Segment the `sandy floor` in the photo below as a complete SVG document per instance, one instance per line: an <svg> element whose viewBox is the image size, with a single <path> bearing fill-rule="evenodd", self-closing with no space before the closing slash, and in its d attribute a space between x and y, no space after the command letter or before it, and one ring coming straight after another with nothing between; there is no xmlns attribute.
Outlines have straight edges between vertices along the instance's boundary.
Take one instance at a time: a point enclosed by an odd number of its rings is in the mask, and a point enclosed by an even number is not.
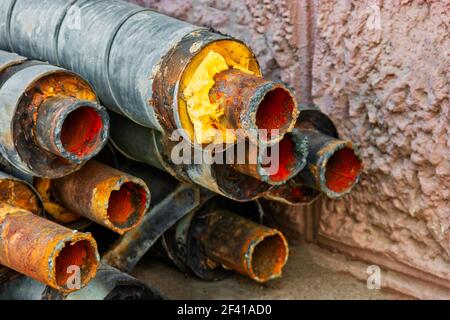
<svg viewBox="0 0 450 320"><path fill-rule="evenodd" d="M346 274L340 274L324 268L312 262L309 251L303 246L291 246L289 259L282 278L263 285L258 284L238 274L221 282L206 282L180 272L170 265L165 264L151 257L145 257L133 272L136 277L157 288L164 294L173 299L397 299L402 297L398 294L381 290L368 290L366 284Z"/></svg>

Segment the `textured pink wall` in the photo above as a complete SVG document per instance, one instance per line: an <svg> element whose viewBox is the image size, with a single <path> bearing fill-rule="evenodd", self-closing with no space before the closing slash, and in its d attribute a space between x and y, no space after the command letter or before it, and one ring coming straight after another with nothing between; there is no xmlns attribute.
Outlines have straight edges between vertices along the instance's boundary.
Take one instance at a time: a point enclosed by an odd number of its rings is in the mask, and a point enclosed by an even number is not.
<svg viewBox="0 0 450 320"><path fill-rule="evenodd" d="M313 222L311 208L305 209L282 207L277 220L292 231L296 229L303 234L306 228L318 226L320 243L358 257L441 285L440 279L445 279L445 286L450 287L450 137L449 129L450 27L450 1L376 1L224 0L220 1L196 0L134 0L137 2L198 25L211 26L218 30L232 35L249 43L260 59L265 74L274 79L281 79L294 87L302 103L314 102L335 121L341 135L353 140L361 147L365 168L361 183L352 193L341 200L326 200L318 204L315 210L321 213L320 222ZM308 240L316 239L309 230Z"/></svg>
<svg viewBox="0 0 450 320"><path fill-rule="evenodd" d="M442 278L450 279L450 147L449 116L450 42L449 35L450 13L450 2L439 1L322 1L317 12L317 34L313 73L313 93L315 102L334 120L341 134L350 138L360 145L364 159L365 171L360 184L353 193L339 201L326 201L323 205L320 226L320 235L351 246L365 249ZM376 20L379 7L379 26Z"/></svg>

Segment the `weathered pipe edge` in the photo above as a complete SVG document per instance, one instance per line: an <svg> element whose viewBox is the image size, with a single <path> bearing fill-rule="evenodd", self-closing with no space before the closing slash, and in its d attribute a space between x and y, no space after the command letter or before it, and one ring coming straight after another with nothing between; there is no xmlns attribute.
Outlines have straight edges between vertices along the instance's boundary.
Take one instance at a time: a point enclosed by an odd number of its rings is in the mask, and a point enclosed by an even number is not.
<svg viewBox="0 0 450 320"><path fill-rule="evenodd" d="M35 131L37 140L40 146L50 152L75 163L84 163L97 155L103 148L106 144L109 136L109 117L107 112L104 107L95 102L91 101L59 96L59 97L50 98L41 105L38 112ZM78 134L85 134L84 138L72 147L66 140L71 139ZM70 120L75 117L78 117L77 122L72 128L66 128L71 125Z"/></svg>
<svg viewBox="0 0 450 320"><path fill-rule="evenodd" d="M307 136L310 142L310 147L307 160L308 164L304 170L299 173L302 181L305 185L323 192L330 198L338 198L350 192L351 190L359 181L362 168L362 159L357 148L348 140L339 140L329 136L324 135L316 131L302 130L302 134Z"/></svg>
<svg viewBox="0 0 450 320"><path fill-rule="evenodd" d="M273 186L281 185L297 175L305 167L308 154L309 144L308 138L300 133L295 127L293 131L286 133L281 141L271 146L261 146L267 150L262 151L255 147L250 149L247 160L247 164L238 164L234 165L237 171L247 175L255 177L257 179ZM266 169L270 164L266 164L275 151L279 154L278 161L269 163L279 168L274 173Z"/></svg>
<svg viewBox="0 0 450 320"><path fill-rule="evenodd" d="M293 92L282 83L269 81L261 77L246 73L236 69L230 69L219 73L213 78L216 82L210 92L210 99L214 102L218 102L225 114L228 129L244 129L245 135L255 144L262 143L270 145L281 141L286 133L293 129L299 114L297 103L295 98ZM268 136L258 134L261 129L268 130ZM278 130L277 134L270 134L273 129Z"/></svg>
<svg viewBox="0 0 450 320"><path fill-rule="evenodd" d="M155 244L159 237L183 217L189 213L197 209L213 196L212 193L196 186L187 184L180 184L173 192L169 194L148 212L139 226L123 235L111 248L108 252L104 254L102 261L124 272L131 272L147 251Z"/></svg>
<svg viewBox="0 0 450 320"><path fill-rule="evenodd" d="M73 162L49 151L38 144L35 135L35 130L37 113L43 97L40 87L43 83L57 79L72 82L69 86L64 86L59 83L57 88L53 88L55 94L70 95L66 97L77 95L88 95L93 102L98 103L96 96L89 84L75 73L37 61L28 61L24 58L12 53L0 51L0 100L2 104L2 116L0 120L0 153L6 160L19 170L27 174L49 178L57 178L68 174L79 169L83 163ZM108 136L109 121L106 112L102 107L98 107L96 113L101 113L102 126L100 136L104 144ZM45 136L51 132L43 132ZM95 156L95 152L89 156Z"/></svg>
<svg viewBox="0 0 450 320"><path fill-rule="evenodd" d="M149 286L137 279L112 267L102 263L99 268L95 278L86 286L78 291L67 294L62 293L28 277L22 276L12 280L0 286L0 300L167 300L167 298L156 289Z"/></svg>
<svg viewBox="0 0 450 320"><path fill-rule="evenodd" d="M178 140L171 140L155 130L143 127L124 117L114 113L110 113L111 129L111 140L114 147L127 158L150 165L167 172L182 182L197 184L207 189L237 201L247 201L255 199L259 197L272 186L250 176L239 173L232 165L210 164L204 161L200 164L176 164L171 161L172 152L177 145L180 146ZM197 148L200 152L203 158L209 160L210 154ZM187 143L187 147L194 153L194 147Z"/></svg>
<svg viewBox="0 0 450 320"><path fill-rule="evenodd" d="M53 191L57 202L68 210L87 218L116 232L122 234L138 226L141 222L150 205L151 197L150 191L144 181L136 177L102 164L96 161L91 160L82 168L78 171L68 176L51 181Z"/></svg>
<svg viewBox="0 0 450 320"><path fill-rule="evenodd" d="M4 204L0 204L0 227L3 231L0 240L0 264L48 285L62 292L70 292L75 291L83 287L95 276L100 260L97 250L97 245L91 234L75 232L20 208L14 207ZM71 287L70 278L74 271L69 269L72 266L77 266L80 270L80 285ZM28 257L25 261L22 257Z"/></svg>
<svg viewBox="0 0 450 320"><path fill-rule="evenodd" d="M353 187L358 183L363 167L359 149L349 140L340 139L337 130L330 118L319 110L318 106L312 105L304 105L300 104L300 114L297 121L296 127L303 135L307 136L310 142L310 147L307 160L307 166L301 171L296 179L299 182L309 187L325 193L328 197L335 198L340 197L350 192ZM329 188L327 184L328 180L342 181L341 186ZM335 171L335 177L327 176L331 171ZM332 160L327 167L329 159ZM338 179L340 175L342 178Z"/></svg>
<svg viewBox="0 0 450 320"><path fill-rule="evenodd" d="M42 200L39 194L29 182L14 177L0 171L0 202L3 203L22 208L40 216L44 216L43 205ZM16 276L15 272L7 268L0 266L0 284ZM0 168L3 169L1 163Z"/></svg>
<svg viewBox="0 0 450 320"><path fill-rule="evenodd" d="M258 282L265 282L280 277L288 258L288 246L286 238L277 230L269 228L233 213L219 209L206 209L191 213L177 223L178 224L163 237L163 244L169 257L182 271L188 269L203 280L221 280L230 275L230 271L238 272Z"/></svg>

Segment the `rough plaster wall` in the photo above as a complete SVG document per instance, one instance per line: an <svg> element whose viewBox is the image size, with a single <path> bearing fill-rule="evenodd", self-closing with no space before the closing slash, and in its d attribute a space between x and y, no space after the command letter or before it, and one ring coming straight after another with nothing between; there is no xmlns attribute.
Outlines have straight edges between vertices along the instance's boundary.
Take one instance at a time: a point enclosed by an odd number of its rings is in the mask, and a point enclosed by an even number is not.
<svg viewBox="0 0 450 320"><path fill-rule="evenodd" d="M450 1L322 1L317 12L317 33L313 72L313 94L315 102L332 117L342 135L355 141L361 147L365 169L361 182L349 196L337 201L324 201L319 231L321 235L349 245L390 257L405 264L443 278L450 279L450 151L449 113L450 43L449 37ZM380 19L377 25L377 8L380 8Z"/></svg>

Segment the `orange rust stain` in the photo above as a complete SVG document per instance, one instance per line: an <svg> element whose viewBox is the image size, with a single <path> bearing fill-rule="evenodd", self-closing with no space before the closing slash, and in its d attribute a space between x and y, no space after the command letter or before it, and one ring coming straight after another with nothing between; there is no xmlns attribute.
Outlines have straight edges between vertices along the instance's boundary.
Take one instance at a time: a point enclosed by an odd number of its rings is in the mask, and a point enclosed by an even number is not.
<svg viewBox="0 0 450 320"><path fill-rule="evenodd" d="M40 195L44 203L44 208L46 212L50 215L57 221L61 223L70 223L81 219L81 216L75 213L69 211L65 208L59 204L57 202L53 195L52 188L51 180L49 179L36 178L34 181L34 185L36 189Z"/></svg>
<svg viewBox="0 0 450 320"><path fill-rule="evenodd" d="M13 206L19 207L35 214L39 214L41 209L38 197L36 195L27 185L18 181L3 179L5 180L0 180L0 202L3 202Z"/></svg>
<svg viewBox="0 0 450 320"><path fill-rule="evenodd" d="M325 175L326 179L326 186L331 190L335 192L343 192L349 189L354 183L360 173L362 168L362 164L361 160L357 157L352 149L347 147L337 151L328 161L326 165L326 171Z"/></svg>
<svg viewBox="0 0 450 320"><path fill-rule="evenodd" d="M87 107L82 107L69 114L65 120L61 132L61 141L65 149L70 152L79 156L83 156L90 153L95 148L97 139L103 127L102 119L94 109Z"/></svg>

